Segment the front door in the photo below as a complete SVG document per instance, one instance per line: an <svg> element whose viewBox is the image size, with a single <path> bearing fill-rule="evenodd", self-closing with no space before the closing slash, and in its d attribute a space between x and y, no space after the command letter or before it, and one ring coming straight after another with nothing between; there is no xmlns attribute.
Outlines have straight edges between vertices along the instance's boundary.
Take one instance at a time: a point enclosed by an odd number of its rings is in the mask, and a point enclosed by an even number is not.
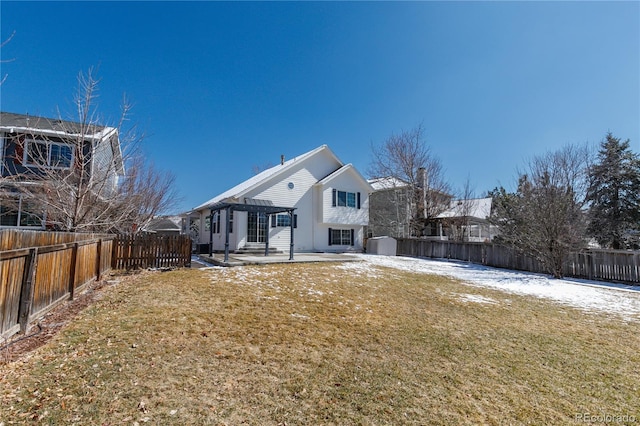
<svg viewBox="0 0 640 426"><path fill-rule="evenodd" d="M267 221L267 217L265 213L248 212L247 240L248 243L266 243Z"/></svg>

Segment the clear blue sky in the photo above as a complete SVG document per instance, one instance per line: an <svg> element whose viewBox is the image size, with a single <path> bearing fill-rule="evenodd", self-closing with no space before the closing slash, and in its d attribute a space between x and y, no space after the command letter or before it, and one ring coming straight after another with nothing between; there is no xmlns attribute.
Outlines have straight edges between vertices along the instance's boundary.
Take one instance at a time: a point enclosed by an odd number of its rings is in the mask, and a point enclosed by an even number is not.
<svg viewBox="0 0 640 426"><path fill-rule="evenodd" d="M1 74L7 76L0 93L2 111L55 117L58 106L70 120L77 73L96 66L101 79L99 110L107 120L117 120L122 96L125 92L135 105L132 118L148 135L145 144L147 155L159 168L173 172L183 199L176 210L188 210L253 175L252 167L278 164L281 153L290 158L327 143L344 163L353 163L366 177L372 147L392 134L423 124L428 145L441 161L453 187L461 188L468 176L478 195L499 185L512 186L516 169L528 158L571 143L600 142L607 132L631 141L633 151L640 152L640 2L168 2L14 2L0 1L2 41L15 31L15 36L2 50Z"/></svg>

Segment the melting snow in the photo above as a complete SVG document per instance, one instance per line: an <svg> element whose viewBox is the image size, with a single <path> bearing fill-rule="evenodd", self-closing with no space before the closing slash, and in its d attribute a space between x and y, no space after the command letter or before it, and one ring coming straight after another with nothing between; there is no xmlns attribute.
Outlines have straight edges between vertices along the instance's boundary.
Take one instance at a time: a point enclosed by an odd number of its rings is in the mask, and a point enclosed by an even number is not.
<svg viewBox="0 0 640 426"><path fill-rule="evenodd" d="M640 286L629 286L603 282L572 279L554 279L546 275L492 268L463 262L441 260L361 254L356 256L362 261L340 263L336 268L348 271L357 276L365 276L373 278L384 275L379 266L422 274L434 274L446 276L459 280L468 285L495 289L514 294L533 296L550 300L587 311L616 314L627 320L640 321ZM217 277L223 276L226 281L242 285L256 285L260 289L268 289L279 294L282 290L276 283L283 272L271 269L264 270L253 268L227 268L215 267L211 269ZM463 302L494 304L499 302L491 298L475 295L461 293L454 295ZM305 291L316 301L325 294L306 282ZM305 276L300 276L300 281L305 282ZM353 285L361 285L356 281Z"/></svg>
<svg viewBox="0 0 640 426"><path fill-rule="evenodd" d="M570 279L555 279L545 275L491 268L480 265L451 261L369 255L358 255L364 262L345 263L340 268L355 270L366 275L373 265L383 266L410 272L442 275L451 277L462 281L469 285L487 287L522 295L529 295L553 300L557 302L588 311L605 312L617 314L628 320L640 321L640 286L629 286L593 281ZM491 303L490 299L482 303Z"/></svg>
<svg viewBox="0 0 640 426"><path fill-rule="evenodd" d="M480 296L482 295L466 294L455 294L457 295L459 300L463 302L473 303L486 304L499 304L497 303L499 302L494 299L488 297Z"/></svg>

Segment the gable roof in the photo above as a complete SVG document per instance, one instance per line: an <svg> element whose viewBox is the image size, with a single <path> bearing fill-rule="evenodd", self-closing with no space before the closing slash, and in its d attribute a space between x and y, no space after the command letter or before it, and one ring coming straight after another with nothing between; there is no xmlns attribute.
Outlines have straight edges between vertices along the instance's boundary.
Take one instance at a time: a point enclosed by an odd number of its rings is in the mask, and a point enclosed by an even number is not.
<svg viewBox="0 0 640 426"><path fill-rule="evenodd" d="M393 177L389 176L390 177L385 177L370 179L368 182L375 191L382 190L397 188L408 187L409 185L408 183L398 178Z"/></svg>
<svg viewBox="0 0 640 426"><path fill-rule="evenodd" d="M321 146L303 154L286 161L283 163L265 170L255 175L248 179L216 196L204 203L194 208L193 210L199 210L231 198L238 199L254 188L268 180L273 179L290 169L295 165L322 152L328 153L341 167L344 165L326 144Z"/></svg>
<svg viewBox="0 0 640 426"><path fill-rule="evenodd" d="M69 136L78 134L84 131L88 138L103 139L118 129L111 127L90 124L92 125L83 125L79 123L65 120L48 118L7 112L0 112L0 129L8 131L11 133L19 132L32 131L53 136Z"/></svg>
<svg viewBox="0 0 640 426"><path fill-rule="evenodd" d="M64 120L6 112L0 112L0 131L5 131L9 133L21 133L28 134L33 133L40 136L64 138L82 136L82 140L89 140L93 143L97 144L103 141L109 141L117 173L121 176L125 174L121 148L117 128L92 124L85 124Z"/></svg>
<svg viewBox="0 0 640 426"><path fill-rule="evenodd" d="M440 218L471 217L482 219L488 219L491 213L492 203L492 198L488 198L461 200L453 200L449 206L451 207L436 217Z"/></svg>
<svg viewBox="0 0 640 426"><path fill-rule="evenodd" d="M181 230L181 226L175 222L172 218L166 217L156 217L151 220L148 225L144 227L145 230L150 231L154 231L158 232L163 231L175 231L179 232Z"/></svg>
<svg viewBox="0 0 640 426"><path fill-rule="evenodd" d="M316 183L318 185L323 185L327 183L340 175L344 173L350 172L358 178L364 186L368 187L373 192L373 187L360 173L351 163L343 166L333 172Z"/></svg>

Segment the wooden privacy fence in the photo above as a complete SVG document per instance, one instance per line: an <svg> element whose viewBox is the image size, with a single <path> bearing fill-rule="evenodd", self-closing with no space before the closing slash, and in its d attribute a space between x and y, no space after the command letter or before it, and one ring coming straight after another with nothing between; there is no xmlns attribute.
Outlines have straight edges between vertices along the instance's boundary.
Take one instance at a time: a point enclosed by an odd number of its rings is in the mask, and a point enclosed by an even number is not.
<svg viewBox="0 0 640 426"><path fill-rule="evenodd" d="M155 268L170 267L186 267L191 265L191 239L185 235L132 234L130 235L118 235L114 241L113 255L112 260L112 268L117 269Z"/></svg>
<svg viewBox="0 0 640 426"><path fill-rule="evenodd" d="M110 238L114 236L110 234L80 233L62 232L56 232L16 229L2 229L0 232L0 251L12 250L16 249L46 246L74 242L103 238Z"/></svg>
<svg viewBox="0 0 640 426"><path fill-rule="evenodd" d="M501 268L519 270L537 273L548 273L540 262L534 258L518 252L510 247L488 243L459 242L401 238L397 240L397 254L401 255L421 257L454 259ZM588 250L570 254L564 266L564 275L569 277L630 283L635 285L640 284L640 252L615 250Z"/></svg>
<svg viewBox="0 0 640 426"><path fill-rule="evenodd" d="M4 337L27 329L29 324L45 315L48 311L63 301L70 299L92 281L101 279L102 274L111 269L111 257L113 249L113 237L83 239L77 234L66 234L62 239L77 239L77 241L0 251L0 336ZM32 242L52 242L50 233L44 233L40 241L35 235L27 235L23 241L33 238ZM15 247L19 238L14 235L11 244ZM0 235L4 241L4 230Z"/></svg>
<svg viewBox="0 0 640 426"><path fill-rule="evenodd" d="M105 235L16 230L0 230L0 337L8 336L27 329L30 324L39 319L58 304L70 299L94 280L100 280L103 274L114 268L123 269L180 266L189 266L191 255L191 239L187 236L129 235Z"/></svg>

